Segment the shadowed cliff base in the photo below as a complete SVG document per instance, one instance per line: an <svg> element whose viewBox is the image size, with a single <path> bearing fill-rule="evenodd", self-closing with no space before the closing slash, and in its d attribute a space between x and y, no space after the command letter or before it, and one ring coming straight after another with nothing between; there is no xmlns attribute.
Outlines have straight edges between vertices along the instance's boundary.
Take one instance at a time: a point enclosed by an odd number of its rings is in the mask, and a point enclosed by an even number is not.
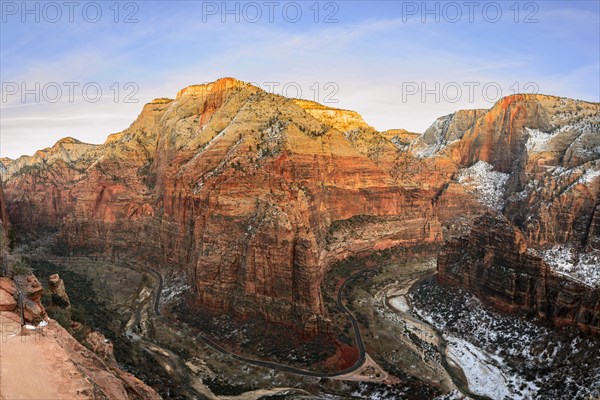
<svg viewBox="0 0 600 400"><path fill-rule="evenodd" d="M558 327L575 327L595 337L600 337L600 289L589 286L584 283L559 275L551 270L542 258L528 250L524 239L519 230L504 218L496 215L487 214L476 220L469 236L448 242L438 256L438 279L441 283L459 285L470 290L498 309L509 313L520 312L534 314Z"/></svg>

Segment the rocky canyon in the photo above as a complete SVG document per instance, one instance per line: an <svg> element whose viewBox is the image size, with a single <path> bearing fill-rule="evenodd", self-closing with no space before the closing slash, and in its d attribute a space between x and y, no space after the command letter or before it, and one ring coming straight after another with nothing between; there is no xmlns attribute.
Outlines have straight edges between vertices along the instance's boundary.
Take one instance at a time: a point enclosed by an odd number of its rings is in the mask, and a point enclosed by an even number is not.
<svg viewBox="0 0 600 400"><path fill-rule="evenodd" d="M527 316L557 329L574 329L593 344L600 332L600 104L540 94L517 94L500 99L491 109L460 110L439 118L422 134L398 129L381 132L369 125L358 113L304 100L281 97L231 77L185 88L173 98L160 98L144 105L137 119L124 131L109 135L103 144L87 144L69 137L30 156L1 160L0 214L2 242L8 257L8 247L37 248L70 260L82 257L146 265L148 277L130 284L140 288L128 301L147 302L145 310L183 303L190 315L232 316L235 321L261 320L265 325L284 327L303 340L328 340L339 332L341 316L331 309L348 283L350 293L374 290L380 301L393 285L393 274L370 287L354 273L400 259L420 258L437 261L437 283L470 293L497 312ZM356 324L356 342L332 339L336 346L324 365L352 366L350 347L361 353L360 328L376 322L370 313ZM429 383L440 394L453 388L464 395L474 394L462 387L460 373L440 376L446 358L442 358ZM107 368L126 393L148 390L140 398L157 395L149 388L130 384L131 376L119 372L113 355L103 357ZM56 304L77 307L60 276L52 276L48 286ZM160 303L143 293L151 278L170 290ZM144 317L134 315L135 324L121 321L132 338L135 325L146 332ZM383 351L372 338L366 340L367 353ZM405 280L414 286L423 278L418 271ZM346 300L357 314L363 303ZM381 359L374 357L383 369L392 374ZM180 318L174 305L168 312ZM429 330L431 338L443 335ZM409 295L397 292L395 298Z"/></svg>
<svg viewBox="0 0 600 400"><path fill-rule="evenodd" d="M260 314L270 321L291 324L308 331L328 329L319 287L328 264L353 253L404 244L442 241L442 230L431 200L436 187L422 187L403 180L396 147L364 122L358 114L276 96L234 79L226 78L210 84L189 87L180 91L175 99L159 99L145 105L138 119L126 131L109 136L104 145L92 146L68 137L32 156L4 163L8 206L12 220L23 233L34 237L55 229L58 245L64 252L107 255L126 253L142 258L163 260L185 271L199 307L243 315Z"/></svg>

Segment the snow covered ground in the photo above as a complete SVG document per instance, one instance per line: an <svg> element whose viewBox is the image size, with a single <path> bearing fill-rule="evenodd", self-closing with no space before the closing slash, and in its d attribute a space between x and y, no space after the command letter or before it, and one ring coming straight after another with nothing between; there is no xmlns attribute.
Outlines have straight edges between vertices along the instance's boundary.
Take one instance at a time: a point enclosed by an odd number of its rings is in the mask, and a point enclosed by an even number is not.
<svg viewBox="0 0 600 400"><path fill-rule="evenodd" d="M600 176L600 169L590 169L585 172L579 179L581 183L591 184L589 183L591 183Z"/></svg>
<svg viewBox="0 0 600 400"><path fill-rule="evenodd" d="M402 312L406 312L410 311L410 309L404 296L397 296L399 297L390 298L389 301L390 305L396 309Z"/></svg>
<svg viewBox="0 0 600 400"><path fill-rule="evenodd" d="M565 275L592 287L600 287L600 251L595 250L589 253L583 254L577 254L571 247L565 246L556 246L551 249L540 252L543 258L553 270L554 272Z"/></svg>
<svg viewBox="0 0 600 400"><path fill-rule="evenodd" d="M491 363L490 357L467 341L454 337L448 337L447 355L455 364L461 367L467 379L470 390L474 393L480 395L495 399L502 399L509 395L506 378L503 376L502 371Z"/></svg>
<svg viewBox="0 0 600 400"><path fill-rule="evenodd" d="M524 128L528 135L528 139L526 143L526 147L529 152L533 152L556 151L560 147L553 146L552 143L554 138L569 136L575 131L578 135L572 142L569 147L581 156L593 156L600 153L598 147L587 148L584 142L588 135L594 135L600 128L600 116L588 116L577 122L560 127L549 132L544 132L537 129Z"/></svg>
<svg viewBox="0 0 600 400"><path fill-rule="evenodd" d="M468 341L453 334L444 334L447 344L446 354L450 362L460 367L464 373L471 391L476 394L495 400L514 399L533 399L539 388L536 383L528 380L506 364L503 357L491 352L487 352L474 344L475 340ZM420 317L432 325L441 328L445 327L445 322L442 322L441 315L436 315L422 309L415 310ZM484 323L485 319L480 320L482 314L476 311L471 319L475 326L478 320L484 322L481 326L486 332L477 332L488 339L498 340L498 335Z"/></svg>
<svg viewBox="0 0 600 400"><path fill-rule="evenodd" d="M487 353L467 341L451 336L447 338L448 343L447 354L450 359L461 367L467 379L471 391L476 394L494 399L528 399L533 398L538 389L534 383L526 382L522 376L514 373L509 373L502 357ZM511 388L523 388L517 391Z"/></svg>
<svg viewBox="0 0 600 400"><path fill-rule="evenodd" d="M585 399L600 397L600 342L580 336L576 330L557 330L538 325L534 320L495 312L489 309L474 296L455 287L440 286L433 279L419 284L410 295L413 311L423 320L428 322L442 332L448 343L447 355L464 370L471 391L493 399Z"/></svg>
<svg viewBox="0 0 600 400"><path fill-rule="evenodd" d="M525 129L529 136L526 145L527 150L531 152L536 152L547 151L547 144L550 139L554 137L554 134L543 132L539 130L535 129L525 128Z"/></svg>
<svg viewBox="0 0 600 400"><path fill-rule="evenodd" d="M165 303L169 303L173 301L179 300L184 293L193 289L189 286L187 278L185 275L170 274L165 276L165 280L163 289L162 294L161 301Z"/></svg>
<svg viewBox="0 0 600 400"><path fill-rule="evenodd" d="M457 181L466 186L471 193L475 195L480 202L493 209L501 211L503 204L502 198L509 175L509 174L493 171L494 166L484 161L479 161L468 168L462 169L458 174Z"/></svg>
<svg viewBox="0 0 600 400"><path fill-rule="evenodd" d="M568 169L559 166L551 169L553 178L560 182L572 182L565 191L565 192L574 188L578 184L583 184L588 185L592 183L600 177L600 161L596 160L590 162L583 166L579 166Z"/></svg>
<svg viewBox="0 0 600 400"><path fill-rule="evenodd" d="M436 142L432 144L426 144L422 141L418 139L412 144L417 146L414 150L415 155L420 158L424 158L431 157L435 155L449 144L444 137L444 132L452 118L452 114L438 118L425 133L424 136L430 135L436 139Z"/></svg>

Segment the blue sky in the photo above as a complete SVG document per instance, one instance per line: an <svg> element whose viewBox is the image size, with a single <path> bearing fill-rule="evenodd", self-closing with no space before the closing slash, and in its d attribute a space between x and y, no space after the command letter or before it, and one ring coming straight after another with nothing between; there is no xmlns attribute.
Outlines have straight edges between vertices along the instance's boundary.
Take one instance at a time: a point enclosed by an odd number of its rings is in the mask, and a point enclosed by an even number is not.
<svg viewBox="0 0 600 400"><path fill-rule="evenodd" d="M51 145L66 135L91 143L102 143L108 134L125 129L138 114L143 104L157 97L174 97L180 88L230 75L281 94L296 95L360 112L368 123L379 129L402 128L422 132L438 117L462 108L490 108L500 95L532 91L600 102L600 1L502 1L448 2L354 1L242 2L160 1L118 2L112 1L78 2L70 10L64 1L27 3L2 1L0 21L0 80L3 86L0 107L0 155L14 158ZM68 96L69 82L75 82L72 99ZM98 87L103 95L92 103ZM23 88L33 92L23 98Z"/></svg>

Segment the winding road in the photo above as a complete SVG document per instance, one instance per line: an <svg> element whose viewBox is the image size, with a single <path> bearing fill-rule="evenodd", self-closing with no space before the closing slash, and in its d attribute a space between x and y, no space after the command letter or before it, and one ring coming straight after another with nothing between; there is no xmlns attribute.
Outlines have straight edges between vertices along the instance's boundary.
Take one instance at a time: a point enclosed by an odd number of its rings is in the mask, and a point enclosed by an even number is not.
<svg viewBox="0 0 600 400"><path fill-rule="evenodd" d="M212 348L222 353L235 359L251 365L272 369L305 376L323 378L333 378L342 376L356 371L362 367L366 359L366 352L359 326L357 321L350 311L343 303L343 293L348 283L358 276L370 270L370 268L365 268L354 273L344 280L337 293L337 304L344 313L346 313L353 326L354 333L359 352L359 357L353 366L338 372L316 372L273 362L258 360L242 356L229 351L210 339L202 335L198 336ZM155 291L153 309L157 317L166 324L170 324L169 320L160 313L160 299L164 284L164 280L161 274L156 270L148 267L142 268L150 273L158 280L158 286Z"/></svg>

